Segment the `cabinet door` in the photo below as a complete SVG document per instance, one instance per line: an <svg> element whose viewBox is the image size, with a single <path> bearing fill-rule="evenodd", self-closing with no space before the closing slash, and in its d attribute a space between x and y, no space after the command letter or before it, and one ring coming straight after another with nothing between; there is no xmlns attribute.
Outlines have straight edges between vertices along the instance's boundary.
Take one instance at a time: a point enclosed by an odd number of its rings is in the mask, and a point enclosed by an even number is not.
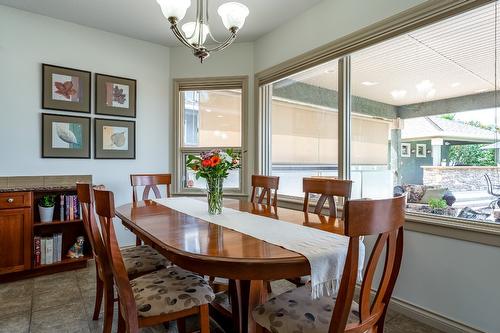
<svg viewBox="0 0 500 333"><path fill-rule="evenodd" d="M26 270L31 268L31 240L32 236L31 223L31 208L20 208L18 209L8 209L0 210L0 274L4 274L14 272Z"/></svg>

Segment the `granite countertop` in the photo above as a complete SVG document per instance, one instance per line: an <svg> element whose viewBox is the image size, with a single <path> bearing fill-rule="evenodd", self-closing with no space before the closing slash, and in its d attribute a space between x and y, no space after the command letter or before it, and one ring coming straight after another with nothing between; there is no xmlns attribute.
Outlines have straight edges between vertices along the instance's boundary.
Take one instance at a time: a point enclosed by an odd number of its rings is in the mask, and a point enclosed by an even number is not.
<svg viewBox="0 0 500 333"><path fill-rule="evenodd" d="M26 185L22 186L20 185L17 185L13 186L3 186L5 187L0 186L0 193L11 192L27 192L32 191L36 192L47 191L59 191L72 190L76 190L76 185L55 185L51 186L47 185Z"/></svg>

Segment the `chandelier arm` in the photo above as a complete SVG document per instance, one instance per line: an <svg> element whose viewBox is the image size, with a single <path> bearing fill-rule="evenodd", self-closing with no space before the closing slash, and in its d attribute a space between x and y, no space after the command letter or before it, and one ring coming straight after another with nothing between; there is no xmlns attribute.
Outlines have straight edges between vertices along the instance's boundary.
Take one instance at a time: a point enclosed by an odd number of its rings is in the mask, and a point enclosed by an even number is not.
<svg viewBox="0 0 500 333"><path fill-rule="evenodd" d="M208 52L216 52L222 50L232 44L236 37L236 33L234 33L232 32L230 36L221 44L214 48L208 50Z"/></svg>
<svg viewBox="0 0 500 333"><path fill-rule="evenodd" d="M193 50L197 50L197 48L195 47L187 41L185 37L181 34L177 26L177 24L174 24L170 26L172 31L179 41L180 41L186 46Z"/></svg>

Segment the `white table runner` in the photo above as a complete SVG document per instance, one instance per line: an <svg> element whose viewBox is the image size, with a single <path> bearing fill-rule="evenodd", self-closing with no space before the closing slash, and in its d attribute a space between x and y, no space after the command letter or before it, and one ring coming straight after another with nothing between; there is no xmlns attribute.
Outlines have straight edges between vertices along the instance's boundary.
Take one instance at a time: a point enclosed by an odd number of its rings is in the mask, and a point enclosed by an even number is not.
<svg viewBox="0 0 500 333"><path fill-rule="evenodd" d="M311 271L312 298L337 294L340 283L348 248L349 237L344 236L312 228L228 208L224 208L222 215L209 215L207 203L196 199L184 197L154 199L155 202L175 210L218 225L228 228L298 253L306 257L310 263ZM365 250L364 244L360 241L360 254L358 272L358 279L361 279L364 262Z"/></svg>

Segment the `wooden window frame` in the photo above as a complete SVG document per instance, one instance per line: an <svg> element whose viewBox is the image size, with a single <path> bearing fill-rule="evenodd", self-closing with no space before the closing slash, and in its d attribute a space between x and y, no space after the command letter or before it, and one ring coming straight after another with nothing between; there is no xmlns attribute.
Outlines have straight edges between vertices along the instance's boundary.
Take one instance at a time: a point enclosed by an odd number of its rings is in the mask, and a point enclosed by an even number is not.
<svg viewBox="0 0 500 333"><path fill-rule="evenodd" d="M183 185L183 179L185 175L185 171L183 157L185 153L194 153L214 148L212 147L183 147L183 100L181 96L181 91L198 90L218 90L241 89L242 94L241 97L241 147L235 148L235 151L242 151L242 165L240 171L240 187L237 189L228 189L224 191L225 195L230 196L244 196L248 195L248 156L246 156L248 135L247 131L248 117L248 76L229 76L225 77L191 78L173 79L174 143L173 159L174 163L173 182L173 195L200 195L205 192L200 189L186 189ZM219 147L223 149L227 147Z"/></svg>

